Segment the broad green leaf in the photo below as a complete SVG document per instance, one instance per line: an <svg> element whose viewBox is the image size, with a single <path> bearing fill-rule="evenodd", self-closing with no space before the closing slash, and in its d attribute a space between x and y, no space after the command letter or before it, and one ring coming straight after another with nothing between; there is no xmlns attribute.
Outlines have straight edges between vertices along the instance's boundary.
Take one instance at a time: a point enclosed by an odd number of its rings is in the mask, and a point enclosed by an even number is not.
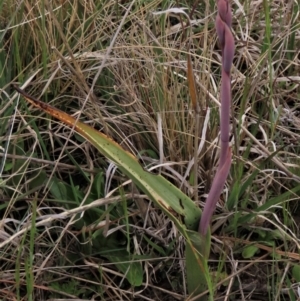
<svg viewBox="0 0 300 301"><path fill-rule="evenodd" d="M13 159L12 175L9 180L10 185L14 185L11 187L17 187L24 176L26 170L26 166L29 164L25 161L20 159ZM24 155L24 140L22 139L18 139L16 145L13 146L13 153L17 155Z"/></svg>
<svg viewBox="0 0 300 301"><path fill-rule="evenodd" d="M294 265L292 269L292 275L295 280L300 283L300 265Z"/></svg>
<svg viewBox="0 0 300 301"><path fill-rule="evenodd" d="M207 258L210 246L210 234L207 235L205 239L200 237L199 233L195 231L198 227L201 211L191 199L180 190L160 175L156 175L149 173L143 169L136 158L130 153L126 151L118 144L110 138L94 129L86 124L76 120L67 114L55 108L32 97L17 87L14 88L31 104L63 122L72 128L98 149L100 153L115 163L118 168L135 183L138 188L142 191L170 218L187 241L187 271L189 282L189 290L197 294L202 293L208 286L210 293L210 298L212 298L212 289L207 264ZM130 265L120 262L124 261L124 256L121 258L117 257L109 259L116 262L117 267L123 272L130 283L137 286L140 282L140 267L139 263L130 263Z"/></svg>
<svg viewBox="0 0 300 301"><path fill-rule="evenodd" d="M71 127L92 144L105 156L116 164L120 170L132 180L161 210L165 212L176 225L181 233L186 236L185 229L196 230L199 222L201 211L188 196L160 175L155 175L145 171L134 156L130 153L126 151L118 144L110 138L86 124L76 120L71 116L55 108L32 97L17 87L14 88L31 104L63 122ZM184 220L184 224L180 221Z"/></svg>
<svg viewBox="0 0 300 301"><path fill-rule="evenodd" d="M85 291L84 288L82 288L78 280L77 280L73 278L69 278L64 281L57 282L53 281L49 283L49 286L53 289L58 292L63 292L69 294L75 295L77 296L81 294L81 293Z"/></svg>
<svg viewBox="0 0 300 301"><path fill-rule="evenodd" d="M59 200L70 200L68 190L67 184L64 183L56 178L52 178L50 184L50 191L55 198Z"/></svg>
<svg viewBox="0 0 300 301"><path fill-rule="evenodd" d="M12 162L9 162L8 159L5 163L4 171L6 172L11 170L13 167L14 166Z"/></svg>
<svg viewBox="0 0 300 301"><path fill-rule="evenodd" d="M123 273L125 277L132 286L138 286L142 285L143 279L143 271L141 263L133 260L132 258L133 256L129 254L124 250L123 252L114 252L114 255L107 255L103 256L106 257L111 262L116 265L119 271Z"/></svg>
<svg viewBox="0 0 300 301"><path fill-rule="evenodd" d="M259 249L259 248L253 245L248 245L250 246L247 246L243 249L242 254L243 258L246 259L252 258Z"/></svg>
<svg viewBox="0 0 300 301"><path fill-rule="evenodd" d="M34 174L32 176L33 179L29 182L29 189L35 189L44 184L46 184L45 183L47 179L47 175L45 171L44 170L40 170L42 171L34 172Z"/></svg>
<svg viewBox="0 0 300 301"><path fill-rule="evenodd" d="M290 288L289 289L288 294L289 292L290 301L296 301L300 300L297 298L300 297L300 287L298 286L297 290L294 291L293 286L293 284L289 278L290 277L286 277L285 280L286 283L286 287ZM298 289L298 293L297 291Z"/></svg>
<svg viewBox="0 0 300 301"><path fill-rule="evenodd" d="M188 231L189 242L186 246L185 252L186 256L187 285L189 293L193 297L201 294L209 288L211 298L212 296L212 290L210 276L207 264L207 260L210 248L210 230L204 238L200 234L194 231ZM196 301L204 301L209 300L206 294L202 296L197 298Z"/></svg>
<svg viewBox="0 0 300 301"><path fill-rule="evenodd" d="M97 173L94 179L92 186L92 190L98 198L99 198L103 197L104 187L105 178L104 175L103 171L99 171L101 172Z"/></svg>

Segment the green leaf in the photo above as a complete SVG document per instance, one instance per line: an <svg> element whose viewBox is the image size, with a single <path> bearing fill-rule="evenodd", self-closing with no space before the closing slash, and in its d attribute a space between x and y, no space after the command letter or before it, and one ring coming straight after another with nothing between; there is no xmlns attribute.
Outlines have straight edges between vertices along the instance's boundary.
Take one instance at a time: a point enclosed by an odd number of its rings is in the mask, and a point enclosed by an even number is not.
<svg viewBox="0 0 300 301"><path fill-rule="evenodd" d="M136 158L130 153L126 151L118 144L110 138L86 124L75 119L71 116L55 108L32 97L15 85L15 89L31 104L63 122L71 127L93 145L106 157L117 165L119 169L135 183L139 189L141 189L176 225L179 231L186 237L186 229L197 230L201 212L200 208L186 195L183 192L160 175L154 175L144 170Z"/></svg>
<svg viewBox="0 0 300 301"><path fill-rule="evenodd" d="M253 245L248 245L250 246L247 246L243 249L242 254L243 258L246 259L252 258L259 249L259 248Z"/></svg>
<svg viewBox="0 0 300 301"><path fill-rule="evenodd" d="M294 265L292 269L292 275L295 280L300 283L300 265Z"/></svg>
<svg viewBox="0 0 300 301"><path fill-rule="evenodd" d="M74 278L70 278L63 282L52 282L50 283L50 287L59 292L61 292L60 291L65 293L74 295L78 295L82 292L84 292L84 288L80 288L79 282L75 279Z"/></svg>
<svg viewBox="0 0 300 301"><path fill-rule="evenodd" d="M125 251L118 252L114 252L113 251L114 255L107 255L103 256L106 257L110 262L115 264L119 271L121 271L130 284L135 287L138 286L142 285L143 279L143 271L141 263L136 261L133 261L133 256L129 254L124 250Z"/></svg>
<svg viewBox="0 0 300 301"><path fill-rule="evenodd" d="M23 179L25 174L26 168L28 166L28 162L25 161L21 159L13 159L12 163L13 165L11 171L12 176L10 178L8 183L13 187L17 187L18 186L20 181ZM13 153L21 156L25 154L24 151L24 140L22 139L18 139L16 143L16 144L11 146L12 150Z"/></svg>
<svg viewBox="0 0 300 301"><path fill-rule="evenodd" d="M72 204L74 205L69 208L74 208L74 206L77 206L80 201L84 198L84 193L80 191L80 190L79 186L72 186L62 181L57 178L53 177L50 181L50 191L54 197L58 200L63 201L69 201L68 204L74 203Z"/></svg>
<svg viewBox="0 0 300 301"><path fill-rule="evenodd" d="M65 184L60 181L56 178L52 178L50 184L50 191L51 193L54 197L55 198L59 200L66 200L68 199L67 194L67 188Z"/></svg>
<svg viewBox="0 0 300 301"><path fill-rule="evenodd" d="M207 263L210 247L210 230L206 236L207 237L202 237L198 232L192 231L188 231L188 235L190 242L186 246L185 254L186 260L187 284L188 290L192 298L202 293L208 289L212 295L211 281ZM200 301L204 301L208 300L207 294L194 300Z"/></svg>
<svg viewBox="0 0 300 301"><path fill-rule="evenodd" d="M94 179L92 186L92 190L98 198L99 198L103 197L104 191L104 187L105 179L103 171L99 171L101 172L97 173Z"/></svg>
<svg viewBox="0 0 300 301"><path fill-rule="evenodd" d="M126 151L118 144L102 133L81 122L76 120L69 115L55 108L32 97L17 87L14 88L31 104L65 123L72 128L98 149L100 153L110 160L114 162L119 169L134 182L138 188L142 191L170 218L187 241L186 253L187 255L188 276L190 285L190 291L198 293L202 293L204 288L208 287L210 292L210 300L212 300L212 287L208 270L207 261L210 245L210 234L204 238L200 238L200 233L191 230L196 230L198 227L201 211L199 207L186 195L179 189L160 175L154 175L145 171L139 163L136 157ZM140 263L131 261L129 254L126 262L124 262L125 255L119 256L109 255L111 261L115 261L117 266L125 275L125 276L132 285L137 286L142 283L142 272ZM55 188L60 192L60 187Z"/></svg>
<svg viewBox="0 0 300 301"><path fill-rule="evenodd" d="M4 170L5 172L10 171L13 167L13 163L8 161L8 159L5 163Z"/></svg>
<svg viewBox="0 0 300 301"><path fill-rule="evenodd" d="M260 239L262 239L266 238L267 234L267 232L265 230L257 228L256 230L255 228L255 232L259 235Z"/></svg>
<svg viewBox="0 0 300 301"><path fill-rule="evenodd" d="M32 179L29 183L29 189L36 189L45 184L47 179L47 175L45 171L44 170L40 170L42 171L35 172L33 176L32 174Z"/></svg>

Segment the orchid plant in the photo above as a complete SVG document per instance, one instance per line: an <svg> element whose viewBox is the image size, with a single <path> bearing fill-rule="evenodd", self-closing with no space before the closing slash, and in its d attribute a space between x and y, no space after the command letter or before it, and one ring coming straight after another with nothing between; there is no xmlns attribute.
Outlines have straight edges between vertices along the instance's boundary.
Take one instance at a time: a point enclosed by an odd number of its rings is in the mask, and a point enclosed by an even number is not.
<svg viewBox="0 0 300 301"><path fill-rule="evenodd" d="M141 189L175 224L186 240L186 257L187 279L188 288L191 296L196 296L191 300L204 300L207 288L210 292L210 301L213 295L207 259L210 245L209 225L219 197L222 191L230 169L232 156L231 149L229 145L229 137L231 93L230 72L234 54L234 39L230 29L232 17L229 0L217 0L218 14L216 20L216 28L222 51L221 111L221 148L219 165L198 226L201 211L193 201L179 189L160 175L154 175L144 170L138 162L137 158L123 149L123 148L110 138L61 111L32 97L17 86L13 86L30 104L51 115L71 127L94 146L111 161ZM197 107L195 84L191 66L193 61L188 56L188 77L191 97L194 104L195 112ZM174 13L181 13L175 9ZM43 225L37 223L36 226ZM128 282L132 278L128 277ZM197 227L200 234L196 231Z"/></svg>

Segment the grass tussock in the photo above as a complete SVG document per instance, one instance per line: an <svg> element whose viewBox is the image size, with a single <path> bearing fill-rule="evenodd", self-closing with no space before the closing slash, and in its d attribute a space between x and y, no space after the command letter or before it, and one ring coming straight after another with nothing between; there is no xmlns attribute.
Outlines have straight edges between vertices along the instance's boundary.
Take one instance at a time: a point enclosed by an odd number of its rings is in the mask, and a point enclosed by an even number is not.
<svg viewBox="0 0 300 301"><path fill-rule="evenodd" d="M175 226L141 194L115 167L79 136L55 120L28 106L11 88L11 82L18 82L27 92L101 130L139 158L144 168L163 175L192 198L197 193L199 206L203 207L219 158L219 103L221 55L214 26L216 7L213 0L199 3L171 1L14 1L0 1L0 62L1 66L0 135L1 146L0 209L0 300L184 300L187 296L183 257L184 243ZM300 240L299 218L300 168L299 145L300 50L299 4L295 1L234 1L232 31L237 46L231 74L233 102L231 112L233 166L213 219L211 271L215 278L215 300L297 300L300 280ZM189 43L200 108L200 122L197 130L191 102L187 80L187 51ZM173 7L186 7L191 19L191 27L181 14L152 14ZM195 133L198 133L199 152L196 170L192 163L195 151ZM196 176L198 187L192 187Z"/></svg>

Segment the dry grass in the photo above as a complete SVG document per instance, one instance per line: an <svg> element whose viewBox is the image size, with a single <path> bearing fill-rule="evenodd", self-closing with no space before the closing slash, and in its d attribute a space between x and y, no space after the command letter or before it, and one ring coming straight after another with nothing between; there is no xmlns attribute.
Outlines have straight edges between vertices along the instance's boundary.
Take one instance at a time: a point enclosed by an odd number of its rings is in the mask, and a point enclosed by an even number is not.
<svg viewBox="0 0 300 301"><path fill-rule="evenodd" d="M76 116L109 135L140 158L144 166L164 175L190 196L195 195L192 185L195 175L191 168L184 179L189 163L193 159L195 125L186 78L187 60L187 44L192 36L191 50L201 112L199 135L198 186L199 206L203 206L218 160L220 62L221 58L214 27L215 7L214 2L199 3L191 17L192 29L185 29L186 20L177 15L153 16L152 12L173 7L192 7L192 4L163 1L135 1L125 16L131 1L48 1L22 0L12 6L10 1L0 2L1 46L1 78L0 135L4 161L0 190L0 300L148 300L183 300L186 296L183 255L184 244L174 225L143 198L133 186L87 143L54 120L27 106L21 98L15 113L16 96L9 85L17 80L30 93ZM299 284L292 271L300 258L299 204L299 155L300 119L299 114L300 50L299 4L295 1L233 1L233 33L237 44L232 75L233 96L232 119L234 162L226 188L217 208L212 228L213 245L211 257L211 268L216 274L216 300L297 300L295 292ZM106 254L117 250L120 260L141 261L143 269L142 286L132 287ZM15 116L10 134L11 116ZM8 155L4 155L6 144Z"/></svg>

